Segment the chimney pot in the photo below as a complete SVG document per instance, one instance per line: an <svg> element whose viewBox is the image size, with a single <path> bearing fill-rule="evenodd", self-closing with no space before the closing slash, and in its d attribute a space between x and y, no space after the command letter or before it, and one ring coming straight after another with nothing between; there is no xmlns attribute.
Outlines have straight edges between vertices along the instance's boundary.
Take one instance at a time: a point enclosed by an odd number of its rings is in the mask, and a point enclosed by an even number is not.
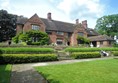
<svg viewBox="0 0 118 83"><path fill-rule="evenodd" d="M47 15L47 19L49 20L52 20L50 11Z"/></svg>
<svg viewBox="0 0 118 83"><path fill-rule="evenodd" d="M82 25L83 25L85 29L88 28L87 20L83 20L85 21L82 21Z"/></svg>
<svg viewBox="0 0 118 83"><path fill-rule="evenodd" d="M79 24L79 19L76 19L76 24Z"/></svg>

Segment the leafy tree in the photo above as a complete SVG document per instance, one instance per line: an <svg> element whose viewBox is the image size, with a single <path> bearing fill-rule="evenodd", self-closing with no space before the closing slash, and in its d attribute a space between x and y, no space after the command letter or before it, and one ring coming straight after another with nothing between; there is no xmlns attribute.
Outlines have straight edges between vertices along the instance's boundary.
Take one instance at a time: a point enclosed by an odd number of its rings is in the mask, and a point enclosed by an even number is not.
<svg viewBox="0 0 118 83"><path fill-rule="evenodd" d="M26 32L26 33L28 37L29 38L27 42L31 42L29 43L27 44L31 44L44 45L49 44L49 38L47 34L48 33L41 32L37 30L32 30L28 32Z"/></svg>
<svg viewBox="0 0 118 83"><path fill-rule="evenodd" d="M47 34L46 33L35 30L30 30L32 31L29 31L23 34L23 33L20 34L15 36L15 37L12 38L15 43L18 43L20 41L25 42L29 45L44 45L49 44L49 38Z"/></svg>
<svg viewBox="0 0 118 83"><path fill-rule="evenodd" d="M112 37L115 35L118 35L118 14L114 14L112 15L104 16L98 19L97 22L95 29L96 31L102 34L105 34Z"/></svg>
<svg viewBox="0 0 118 83"><path fill-rule="evenodd" d="M80 36L78 36L77 39L78 43L81 44L89 44L90 42L90 40L88 38Z"/></svg>
<svg viewBox="0 0 118 83"><path fill-rule="evenodd" d="M0 41L5 41L12 38L14 35L15 37L16 31L16 24L17 16L16 15L10 14L5 10L0 10Z"/></svg>

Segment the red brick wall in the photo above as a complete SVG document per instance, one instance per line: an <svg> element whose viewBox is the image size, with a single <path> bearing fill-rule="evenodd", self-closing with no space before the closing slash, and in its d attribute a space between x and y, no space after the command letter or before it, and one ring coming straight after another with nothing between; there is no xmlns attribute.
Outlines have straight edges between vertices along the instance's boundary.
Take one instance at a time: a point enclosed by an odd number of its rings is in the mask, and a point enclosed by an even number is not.
<svg viewBox="0 0 118 83"><path fill-rule="evenodd" d="M22 32L23 30L23 25L17 25L16 30L16 34L18 34Z"/></svg>

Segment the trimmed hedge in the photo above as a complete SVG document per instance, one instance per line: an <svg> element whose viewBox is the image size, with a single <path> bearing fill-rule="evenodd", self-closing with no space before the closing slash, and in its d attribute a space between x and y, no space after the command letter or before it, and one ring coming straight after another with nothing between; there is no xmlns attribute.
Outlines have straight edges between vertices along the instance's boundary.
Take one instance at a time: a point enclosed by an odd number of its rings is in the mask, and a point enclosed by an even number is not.
<svg viewBox="0 0 118 83"><path fill-rule="evenodd" d="M118 51L118 48L66 48L65 51L68 52L92 52L104 50L105 51Z"/></svg>
<svg viewBox="0 0 118 83"><path fill-rule="evenodd" d="M72 57L75 59L79 59L92 58L100 58L101 56L99 52L74 52L71 54L71 58Z"/></svg>
<svg viewBox="0 0 118 83"><path fill-rule="evenodd" d="M114 51L112 52L114 56L118 56L118 51Z"/></svg>
<svg viewBox="0 0 118 83"><path fill-rule="evenodd" d="M1 64L6 63L24 63L37 62L41 62L50 61L54 61L58 60L57 57L57 55L55 54L1 54L0 57L0 63L3 63Z"/></svg>
<svg viewBox="0 0 118 83"><path fill-rule="evenodd" d="M14 48L16 47L12 48L14 47L10 47L6 48L0 48L0 51L3 51L1 52L0 53L7 54L20 54L24 53L22 54L26 53L25 54L29 53L32 54L45 53L54 53L54 49L52 48L32 48L28 47L30 48L26 47L22 47L16 48L18 47Z"/></svg>

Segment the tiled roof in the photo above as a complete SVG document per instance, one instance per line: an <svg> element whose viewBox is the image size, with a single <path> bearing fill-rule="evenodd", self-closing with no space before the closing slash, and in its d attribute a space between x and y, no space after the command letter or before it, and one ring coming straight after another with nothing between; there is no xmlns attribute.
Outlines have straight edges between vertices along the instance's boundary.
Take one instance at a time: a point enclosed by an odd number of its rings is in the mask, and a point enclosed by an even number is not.
<svg viewBox="0 0 118 83"><path fill-rule="evenodd" d="M25 24L25 22L29 19L27 18L22 16L18 16L17 19L17 24Z"/></svg>
<svg viewBox="0 0 118 83"><path fill-rule="evenodd" d="M60 21L52 20L41 18L40 18L44 23L46 27L46 31L57 31L68 32L72 33L75 29L76 28L75 24L71 23L64 22ZM28 19L24 17L22 17L22 16L17 18L17 24L24 24L33 17L38 15L37 14L33 15L30 19ZM92 29L88 28L86 29L85 29L87 33L88 36L95 36L99 34Z"/></svg>
<svg viewBox="0 0 118 83"><path fill-rule="evenodd" d="M114 40L110 37L106 35L100 35L96 36L88 37L90 40L91 41L104 41L107 40L112 41Z"/></svg>
<svg viewBox="0 0 118 83"><path fill-rule="evenodd" d="M95 36L99 35L94 29L88 28L86 30L88 36Z"/></svg>
<svg viewBox="0 0 118 83"><path fill-rule="evenodd" d="M41 18L44 23L46 26L46 30L53 30L67 32L73 32L75 27L74 28L74 24L70 23L62 22L60 21L50 20L42 18Z"/></svg>

